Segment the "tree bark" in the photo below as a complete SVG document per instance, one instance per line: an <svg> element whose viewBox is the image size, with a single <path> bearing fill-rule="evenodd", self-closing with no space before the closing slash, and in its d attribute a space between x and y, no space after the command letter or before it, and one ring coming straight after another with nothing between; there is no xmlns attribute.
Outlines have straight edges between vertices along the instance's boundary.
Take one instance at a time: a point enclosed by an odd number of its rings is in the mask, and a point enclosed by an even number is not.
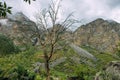
<svg viewBox="0 0 120 80"><path fill-rule="evenodd" d="M46 52L46 50L44 53L45 65L46 76L46 80L50 80L50 72L49 61L48 56Z"/></svg>
<svg viewBox="0 0 120 80"><path fill-rule="evenodd" d="M50 80L50 74L49 61L47 59L45 63L46 69L46 73L47 75L46 80Z"/></svg>

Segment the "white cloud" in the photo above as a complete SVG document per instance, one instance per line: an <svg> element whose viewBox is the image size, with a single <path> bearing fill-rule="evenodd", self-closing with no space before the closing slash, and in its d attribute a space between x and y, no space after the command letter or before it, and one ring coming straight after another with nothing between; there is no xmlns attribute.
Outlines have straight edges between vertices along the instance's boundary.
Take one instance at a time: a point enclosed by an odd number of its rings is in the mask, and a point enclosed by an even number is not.
<svg viewBox="0 0 120 80"><path fill-rule="evenodd" d="M83 24L85 22L88 22L92 20L100 17L101 18L108 19L112 19L118 22L120 22L120 17L119 19L120 13L120 7L119 3L120 5L120 0L62 0L62 4L61 4L62 6L59 14L59 18L61 19L65 17L67 15L72 12L76 12L74 14L77 19L82 20L83 20ZM42 8L48 7L48 2L50 2L50 0L36 0L36 1L31 3L30 5L27 3L23 2L23 0L4 0L7 1L8 5L13 6L13 12L20 11L21 11L25 14L31 19L34 19L34 16L36 12Z"/></svg>

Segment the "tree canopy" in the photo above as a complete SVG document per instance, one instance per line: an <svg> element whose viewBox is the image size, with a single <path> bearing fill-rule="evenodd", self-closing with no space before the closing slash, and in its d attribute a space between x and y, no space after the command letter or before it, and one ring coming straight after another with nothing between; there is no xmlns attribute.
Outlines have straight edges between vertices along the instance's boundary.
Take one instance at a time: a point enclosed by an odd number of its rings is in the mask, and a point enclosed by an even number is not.
<svg viewBox="0 0 120 80"><path fill-rule="evenodd" d="M5 3L7 2L1 2L0 0L0 17L4 17L8 14L9 14L13 13L11 11L12 7L9 6ZM26 2L30 4L31 4L31 1L36 1L34 0L23 0Z"/></svg>
<svg viewBox="0 0 120 80"><path fill-rule="evenodd" d="M7 13L11 14L11 8L13 7L8 7L5 1L4 3L0 2L0 3L0 17L4 17L8 14Z"/></svg>

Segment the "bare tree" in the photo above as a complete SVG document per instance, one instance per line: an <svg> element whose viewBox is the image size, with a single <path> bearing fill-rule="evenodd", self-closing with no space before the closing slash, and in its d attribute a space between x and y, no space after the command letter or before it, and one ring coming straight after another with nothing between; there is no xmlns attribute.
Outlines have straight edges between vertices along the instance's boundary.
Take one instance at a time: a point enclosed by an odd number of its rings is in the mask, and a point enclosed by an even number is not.
<svg viewBox="0 0 120 80"><path fill-rule="evenodd" d="M45 63L45 69L47 76L46 80L50 80L50 61L56 50L61 49L60 44L58 44L62 41L64 41L67 39L63 37L69 27L71 27L76 21L73 19L71 19L72 14L69 14L64 20L60 22L61 21L57 21L59 20L58 15L60 7L61 0L58 0L55 2L51 0L51 3L48 9L47 11L47 9L43 9L40 13L37 14L37 25L39 26L36 26L36 33L39 43L41 47L41 50L43 50L44 57Z"/></svg>

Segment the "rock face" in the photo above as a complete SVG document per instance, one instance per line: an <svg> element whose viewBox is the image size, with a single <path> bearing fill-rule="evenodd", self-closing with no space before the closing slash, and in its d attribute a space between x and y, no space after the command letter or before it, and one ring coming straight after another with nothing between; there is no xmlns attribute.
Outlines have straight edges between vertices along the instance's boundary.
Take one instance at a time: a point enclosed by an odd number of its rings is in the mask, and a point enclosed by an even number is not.
<svg viewBox="0 0 120 80"><path fill-rule="evenodd" d="M95 80L120 80L120 62L114 61L112 62L111 62L103 69L104 70L96 74Z"/></svg>
<svg viewBox="0 0 120 80"><path fill-rule="evenodd" d="M13 39L14 43L18 45L20 44L24 44L29 42L32 40L30 39L33 34L34 33L36 24L24 15L23 13L19 12L14 15L7 17L9 18L4 19L0 19L0 33L4 34L8 36L12 39Z"/></svg>
<svg viewBox="0 0 120 80"><path fill-rule="evenodd" d="M120 24L114 21L109 21L101 19L98 19L85 25L83 25L77 29L74 33L74 37L75 37L74 43L78 45L83 45L90 46L94 48L95 48L101 52L110 52L110 53L115 51L117 45L118 45L120 38Z"/></svg>

